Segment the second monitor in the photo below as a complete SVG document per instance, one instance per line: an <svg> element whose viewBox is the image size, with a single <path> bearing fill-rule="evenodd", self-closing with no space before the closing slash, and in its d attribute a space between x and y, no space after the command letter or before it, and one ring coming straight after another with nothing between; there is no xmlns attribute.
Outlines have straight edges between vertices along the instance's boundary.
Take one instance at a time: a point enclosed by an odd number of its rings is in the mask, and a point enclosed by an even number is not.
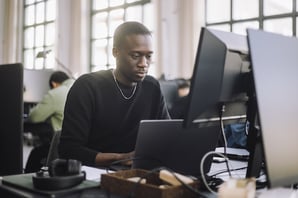
<svg viewBox="0 0 298 198"><path fill-rule="evenodd" d="M222 115L224 120L237 120L246 118L246 103L248 99L247 94L247 89L249 84L250 68L250 64L248 56L248 50L247 41L245 36L239 35L233 33L220 31L204 28L202 27L198 49L196 56L193 74L191 80L190 92L188 104L186 111L186 116L184 120L184 127L188 128L195 122L218 121Z"/></svg>

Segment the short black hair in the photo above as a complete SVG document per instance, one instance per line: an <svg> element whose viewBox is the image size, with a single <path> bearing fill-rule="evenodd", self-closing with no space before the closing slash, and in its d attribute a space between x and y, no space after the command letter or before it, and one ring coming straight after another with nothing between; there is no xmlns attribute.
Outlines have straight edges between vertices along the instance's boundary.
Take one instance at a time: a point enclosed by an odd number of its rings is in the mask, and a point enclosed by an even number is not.
<svg viewBox="0 0 298 198"><path fill-rule="evenodd" d="M133 35L131 34L149 35L151 36L151 33L147 27L140 23L135 21L129 21L123 23L117 27L114 33L113 42L113 47L121 47L123 43L125 40L126 36Z"/></svg>
<svg viewBox="0 0 298 198"><path fill-rule="evenodd" d="M49 85L52 89L53 88L51 82L62 83L66 80L70 78L69 77L65 72L61 71L56 71L52 73L49 80Z"/></svg>

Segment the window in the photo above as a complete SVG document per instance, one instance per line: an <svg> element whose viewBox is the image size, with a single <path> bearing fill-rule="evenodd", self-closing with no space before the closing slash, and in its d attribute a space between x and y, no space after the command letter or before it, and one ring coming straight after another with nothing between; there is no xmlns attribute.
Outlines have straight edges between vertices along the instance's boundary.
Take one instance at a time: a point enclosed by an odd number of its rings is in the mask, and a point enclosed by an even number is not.
<svg viewBox="0 0 298 198"><path fill-rule="evenodd" d="M152 5L149 0L92 0L91 29L91 49L90 58L91 66L90 71L96 71L105 69L114 68L115 66L115 60L112 54L112 43L113 35L114 31L118 25L125 21L133 20L141 22L144 24L152 31L153 23L153 18Z"/></svg>
<svg viewBox="0 0 298 198"><path fill-rule="evenodd" d="M55 63L54 56L55 30L56 8L56 0L24 0L24 30L23 55L23 59L24 67L30 69L46 69L53 68Z"/></svg>
<svg viewBox="0 0 298 198"><path fill-rule="evenodd" d="M282 1L278 0L205 0L206 10L206 26L226 31L231 31L237 33L246 35L246 28L250 28L261 29L272 32L279 33L290 36L297 36L297 19L298 15L297 13L298 7L297 0L286 0Z"/></svg>

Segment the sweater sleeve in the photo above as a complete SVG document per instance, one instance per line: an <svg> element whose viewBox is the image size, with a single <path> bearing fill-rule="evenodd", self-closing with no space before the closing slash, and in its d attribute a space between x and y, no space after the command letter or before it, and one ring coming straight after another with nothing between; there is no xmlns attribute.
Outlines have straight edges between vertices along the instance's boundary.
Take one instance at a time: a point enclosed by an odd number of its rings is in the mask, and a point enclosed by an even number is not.
<svg viewBox="0 0 298 198"><path fill-rule="evenodd" d="M83 76L77 80L69 91L64 111L64 118L62 127L62 131L59 146L59 156L66 159L75 159L81 161L84 165L95 166L95 159L97 151L91 149L87 147L88 139L89 137L92 119L92 113L94 102L91 83L87 76Z"/></svg>

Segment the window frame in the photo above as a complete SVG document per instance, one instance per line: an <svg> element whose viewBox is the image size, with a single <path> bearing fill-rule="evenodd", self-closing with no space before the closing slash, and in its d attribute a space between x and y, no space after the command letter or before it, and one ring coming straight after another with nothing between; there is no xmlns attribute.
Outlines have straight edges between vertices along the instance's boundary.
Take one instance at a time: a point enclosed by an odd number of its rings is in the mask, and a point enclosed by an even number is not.
<svg viewBox="0 0 298 198"><path fill-rule="evenodd" d="M47 30L46 32L47 26L52 24L54 29L54 32L53 37L57 36L55 34L57 30L56 27L56 22L57 16L55 15L53 19L49 20L47 20L48 3L51 1L47 0L32 0L31 2L27 3L26 4L26 0L25 0L23 4L23 24L22 39L23 37L22 46L22 60L24 64L24 68L29 69L52 69L55 67L54 62L54 57L55 41L51 44L47 45L47 32L48 34ZM26 17L27 13L26 10L29 6L33 6L34 8L34 22L31 24L26 24ZM36 28L38 27L42 27L43 29L43 42L41 46L36 45ZM37 11L36 7L43 2L44 6L43 11L43 15L44 19L40 22L36 22L37 12ZM33 37L32 39L33 43L30 43L31 47L26 47L26 30L30 28L33 28ZM31 51L33 52L30 58L31 59L32 57L32 65L27 65L26 62L26 57L25 55L26 51ZM37 57L38 52L47 52L43 57ZM54 2L55 8L54 6L55 12L56 14L57 10L57 0L50 0ZM42 63L39 65L35 64L38 60L39 61ZM47 56L50 51L51 53L51 58ZM46 63L52 63L50 64L46 65L48 64Z"/></svg>
<svg viewBox="0 0 298 198"><path fill-rule="evenodd" d="M209 0L205 0L205 23L206 27L211 27L217 25L229 25L229 30L230 32L234 32L233 27L234 24L239 23L257 21L259 22L259 29L263 30L264 28L264 21L272 19L280 19L287 18L287 17L292 19L292 34L293 36L297 36L297 30L296 25L297 27L298 10L296 10L296 8L297 0L292 0L292 7L291 12L282 14L276 14L265 16L264 13L264 0L259 0L258 3L259 8L259 12L257 17L242 19L236 20L238 19L233 19L233 2L236 0L229 0L230 2L230 10L229 17L230 15L230 20L223 21L217 22L210 22L210 24L207 20L208 11L207 6L207 1Z"/></svg>

